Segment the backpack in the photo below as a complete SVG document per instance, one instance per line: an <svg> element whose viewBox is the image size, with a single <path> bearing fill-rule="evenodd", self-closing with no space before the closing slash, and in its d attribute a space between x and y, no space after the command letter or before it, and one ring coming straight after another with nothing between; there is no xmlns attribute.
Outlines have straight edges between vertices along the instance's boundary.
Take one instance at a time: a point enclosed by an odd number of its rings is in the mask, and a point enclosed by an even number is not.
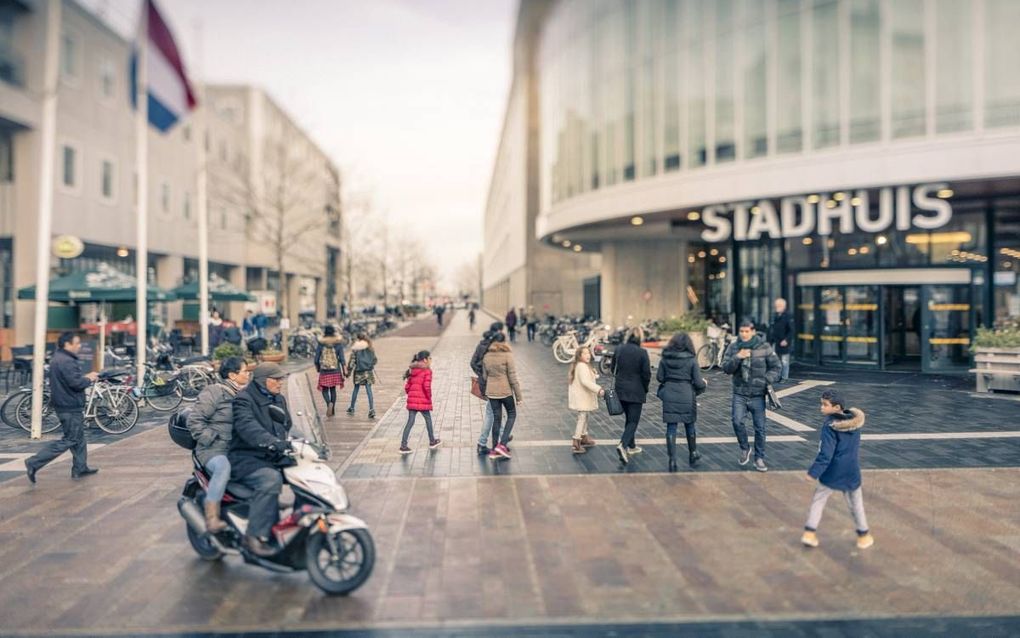
<svg viewBox="0 0 1020 638"><path fill-rule="evenodd" d="M322 348L323 348L319 363L321 370L335 370L339 369L339 364L334 345L323 345Z"/></svg>
<svg viewBox="0 0 1020 638"><path fill-rule="evenodd" d="M363 372L371 370L375 365L377 361L375 354L371 350L363 349L355 352L354 359L354 368L356 372Z"/></svg>

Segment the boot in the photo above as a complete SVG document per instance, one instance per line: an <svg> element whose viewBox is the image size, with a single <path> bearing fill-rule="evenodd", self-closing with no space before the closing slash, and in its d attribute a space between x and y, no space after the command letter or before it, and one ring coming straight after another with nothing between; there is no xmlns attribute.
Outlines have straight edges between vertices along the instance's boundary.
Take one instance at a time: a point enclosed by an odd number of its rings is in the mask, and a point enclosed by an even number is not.
<svg viewBox="0 0 1020 638"><path fill-rule="evenodd" d="M207 530L212 533L218 533L224 531L227 527L226 523L220 518L220 503L208 500L204 503L205 511L205 515Z"/></svg>
<svg viewBox="0 0 1020 638"><path fill-rule="evenodd" d="M693 428L689 429L686 433L687 444L689 449L689 465L694 468L701 456L697 450L696 437L696 433Z"/></svg>
<svg viewBox="0 0 1020 638"><path fill-rule="evenodd" d="M677 471L676 454L676 433L667 433L666 441L667 445L668 460L668 471L673 472Z"/></svg>
<svg viewBox="0 0 1020 638"><path fill-rule="evenodd" d="M583 454L587 452L587 449L582 445L583 438L572 438L572 454Z"/></svg>
<svg viewBox="0 0 1020 638"><path fill-rule="evenodd" d="M586 448L596 446L596 441L587 433L582 436L580 440L582 445Z"/></svg>

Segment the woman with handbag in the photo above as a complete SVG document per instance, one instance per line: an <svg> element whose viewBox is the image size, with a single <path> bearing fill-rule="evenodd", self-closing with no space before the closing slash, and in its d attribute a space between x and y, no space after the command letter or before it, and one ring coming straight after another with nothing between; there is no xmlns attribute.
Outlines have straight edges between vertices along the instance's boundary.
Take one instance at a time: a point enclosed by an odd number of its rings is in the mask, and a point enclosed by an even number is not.
<svg viewBox="0 0 1020 638"><path fill-rule="evenodd" d="M577 454L586 453L587 449L595 445L595 441L588 435L588 418L590 413L598 410L598 398L604 395L604 390L596 383L597 375L591 364L592 356L591 351L587 348L579 347L569 369L568 408L577 412L577 424L572 442L572 453Z"/></svg>
<svg viewBox="0 0 1020 638"><path fill-rule="evenodd" d="M677 470L676 455L676 438L679 422L684 424L689 453L689 464L693 468L701 457L696 445L697 396L707 388L707 383L702 376L696 358L692 341L688 334L681 332L672 337L663 351L656 376L659 385L657 396L662 402L663 420L667 427L666 440L669 463L668 470L673 473Z"/></svg>
<svg viewBox="0 0 1020 638"><path fill-rule="evenodd" d="M641 448L636 445L636 432L649 387L651 376L649 355L641 346L643 335L641 328L636 328L629 332L625 343L616 350L614 358L615 391L621 403L625 416L625 427L619 443L616 449L621 462L627 465L630 456L642 452Z"/></svg>

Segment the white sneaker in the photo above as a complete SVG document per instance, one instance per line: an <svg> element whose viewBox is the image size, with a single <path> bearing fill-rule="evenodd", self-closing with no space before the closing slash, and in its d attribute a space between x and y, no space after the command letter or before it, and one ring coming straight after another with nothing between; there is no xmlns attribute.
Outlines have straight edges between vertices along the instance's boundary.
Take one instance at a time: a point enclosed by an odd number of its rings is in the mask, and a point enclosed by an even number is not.
<svg viewBox="0 0 1020 638"><path fill-rule="evenodd" d="M746 450L742 450L738 462L741 466L745 465L750 461L751 453L751 449Z"/></svg>
<svg viewBox="0 0 1020 638"><path fill-rule="evenodd" d="M619 458L622 463L626 465L629 460L628 453L626 448L622 443L615 447Z"/></svg>
<svg viewBox="0 0 1020 638"><path fill-rule="evenodd" d="M627 448L627 451L628 455L632 455L639 454L643 451L641 447L637 446Z"/></svg>

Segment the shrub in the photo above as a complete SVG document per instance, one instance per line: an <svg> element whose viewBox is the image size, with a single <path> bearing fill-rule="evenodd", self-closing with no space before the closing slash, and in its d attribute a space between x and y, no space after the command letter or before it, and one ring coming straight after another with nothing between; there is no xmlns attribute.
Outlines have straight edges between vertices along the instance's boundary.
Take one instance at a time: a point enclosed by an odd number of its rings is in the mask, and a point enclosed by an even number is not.
<svg viewBox="0 0 1020 638"><path fill-rule="evenodd" d="M213 355L214 360L222 360L232 356L243 357L245 356L245 351L240 346L230 343L223 343L214 350Z"/></svg>
<svg viewBox="0 0 1020 638"><path fill-rule="evenodd" d="M673 333L680 332L695 333L704 332L707 328L710 322L704 317L700 315L690 314L686 314L659 320L657 323L660 333Z"/></svg>
<svg viewBox="0 0 1020 638"><path fill-rule="evenodd" d="M972 350L978 348L1020 348L1020 325L1012 325L997 329L979 328L973 341Z"/></svg>

